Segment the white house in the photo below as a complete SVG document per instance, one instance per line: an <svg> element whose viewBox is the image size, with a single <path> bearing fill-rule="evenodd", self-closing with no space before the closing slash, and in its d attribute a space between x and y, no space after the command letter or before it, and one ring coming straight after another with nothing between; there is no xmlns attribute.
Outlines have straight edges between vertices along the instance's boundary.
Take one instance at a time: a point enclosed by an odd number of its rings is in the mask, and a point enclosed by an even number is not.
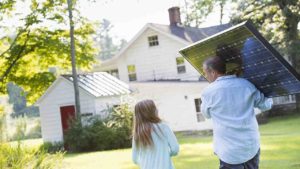
<svg viewBox="0 0 300 169"><path fill-rule="evenodd" d="M41 122L42 134L43 140L46 142L56 142L63 141L63 136L64 132L68 127L68 119L75 116L75 108L74 89L71 75L62 75L55 81L39 99L36 103L39 106ZM81 107L80 110L83 117L96 115L100 115L104 116L106 115L104 110L106 109L108 105L119 105L121 101L122 97L127 95L130 93L129 86L125 83L107 73L103 72L96 72L94 73L84 74L78 75L78 81Z"/></svg>
<svg viewBox="0 0 300 169"><path fill-rule="evenodd" d="M157 104L161 117L170 124L173 130L177 131L186 130L191 130L206 129L211 127L211 121L205 121L200 112L200 108L201 102L200 97L202 89L207 85L207 82L202 80L200 75L178 52L178 50L192 43L217 33L230 27L231 25L227 24L203 28L186 27L182 26L180 18L180 12L178 7L169 8L169 13L170 25L165 25L150 23L146 24L126 46L115 56L111 59L103 62L99 65L95 67L95 71L105 71L117 77L121 80L129 83L130 87L136 90L133 93L137 100L148 99L153 99Z"/></svg>

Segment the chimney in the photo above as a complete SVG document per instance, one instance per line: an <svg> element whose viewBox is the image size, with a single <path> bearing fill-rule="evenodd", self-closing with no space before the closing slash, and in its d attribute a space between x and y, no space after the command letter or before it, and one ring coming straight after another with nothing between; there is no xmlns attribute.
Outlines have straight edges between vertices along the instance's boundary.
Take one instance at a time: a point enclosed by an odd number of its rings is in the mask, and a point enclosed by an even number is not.
<svg viewBox="0 0 300 169"><path fill-rule="evenodd" d="M170 25L178 25L176 26L183 24L181 23L180 12L180 8L178 7L172 7L168 9L169 15Z"/></svg>

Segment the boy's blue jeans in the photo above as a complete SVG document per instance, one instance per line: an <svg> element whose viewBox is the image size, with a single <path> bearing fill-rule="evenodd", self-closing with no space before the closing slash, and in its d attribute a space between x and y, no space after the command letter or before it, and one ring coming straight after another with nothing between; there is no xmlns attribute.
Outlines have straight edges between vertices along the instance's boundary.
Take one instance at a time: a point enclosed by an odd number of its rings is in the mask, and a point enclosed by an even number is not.
<svg viewBox="0 0 300 169"><path fill-rule="evenodd" d="M220 165L219 169L258 169L259 167L259 163L260 149L258 152L253 158L246 162L241 164L229 164L220 160Z"/></svg>

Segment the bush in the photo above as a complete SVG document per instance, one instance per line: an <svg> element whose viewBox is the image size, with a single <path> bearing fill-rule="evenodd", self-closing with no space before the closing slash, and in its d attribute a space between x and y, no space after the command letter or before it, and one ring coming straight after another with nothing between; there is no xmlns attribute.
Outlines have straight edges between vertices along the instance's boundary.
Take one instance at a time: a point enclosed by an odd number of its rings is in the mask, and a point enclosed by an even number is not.
<svg viewBox="0 0 300 169"><path fill-rule="evenodd" d="M45 142L44 144L40 146L40 149L49 153L54 154L52 153L63 152L64 150L64 143L62 142L55 142L53 143L49 142Z"/></svg>
<svg viewBox="0 0 300 169"><path fill-rule="evenodd" d="M98 119L94 119L92 123L92 124L86 126L82 126L82 124L77 121L76 120L71 123L71 126L66 135L64 140L66 144L69 151L78 152L85 152L89 151L106 150L115 148L119 148L120 147L116 147L112 144L117 135L113 128L110 128L105 125L104 126L104 122Z"/></svg>
<svg viewBox="0 0 300 169"><path fill-rule="evenodd" d="M89 125L83 125L79 122L75 120L71 121L70 129L67 132L65 136L65 142L67 146L69 151L78 152L94 151L105 150L117 149L122 148L126 148L131 146L131 141L132 119L132 111L130 111L129 105L123 105L112 109L108 109L110 115L105 119L101 119L96 116L92 117L87 124Z"/></svg>
<svg viewBox="0 0 300 169"><path fill-rule="evenodd" d="M111 109L108 109L109 113L109 115L107 119L107 126L113 128L118 137L116 139L115 137L114 145L118 146L116 147L126 148L131 146L131 137L133 122L133 112L129 104L123 104L119 106Z"/></svg>
<svg viewBox="0 0 300 169"><path fill-rule="evenodd" d="M5 136L6 132L6 120L5 122L6 115L4 109L4 107L2 106L0 106L0 144L3 140L4 142L6 138Z"/></svg>

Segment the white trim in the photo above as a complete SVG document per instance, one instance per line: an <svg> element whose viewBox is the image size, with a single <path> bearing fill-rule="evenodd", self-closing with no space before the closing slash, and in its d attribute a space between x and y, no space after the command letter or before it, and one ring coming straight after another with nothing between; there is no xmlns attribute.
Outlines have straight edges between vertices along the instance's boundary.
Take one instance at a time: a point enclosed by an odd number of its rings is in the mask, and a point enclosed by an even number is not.
<svg viewBox="0 0 300 169"><path fill-rule="evenodd" d="M104 61L99 65L108 65L113 63L111 62L113 62L119 58L132 44L139 38L142 33L144 33L148 27L148 24L146 24L127 44L127 45L120 50L114 57L106 61Z"/></svg>
<svg viewBox="0 0 300 169"><path fill-rule="evenodd" d="M172 39L184 44L184 45L188 45L191 44L191 43L178 37L174 35L161 30L160 29L155 27L152 23L148 23L133 37L125 47L112 58L106 61L102 61L104 62L100 63L100 67L99 65L100 68L102 64L104 66L113 64L116 60L118 60L127 49L143 34L148 28L153 29L153 30L158 32Z"/></svg>
<svg viewBox="0 0 300 169"><path fill-rule="evenodd" d="M56 104L60 107L71 106L75 106L75 102L67 102L58 104Z"/></svg>
<svg viewBox="0 0 300 169"><path fill-rule="evenodd" d="M187 49L199 44L209 39L215 38L216 37L224 33L224 32L228 32L246 23L248 21L245 21L241 23L236 25L223 30L224 31L221 31L217 33L207 37L198 41L188 45L188 46L185 47L180 49L179 52L183 57L184 55L182 53L182 51L187 50Z"/></svg>
<svg viewBox="0 0 300 169"><path fill-rule="evenodd" d="M52 91L57 84L61 81L62 77L60 75L51 85L44 93L34 104L34 105L38 106L43 99L51 92L49 91Z"/></svg>
<svg viewBox="0 0 300 169"><path fill-rule="evenodd" d="M152 25L154 24L149 23L148 26L149 24L149 28L150 28L164 35L165 35L170 38L184 44L184 45L188 45L192 43L190 42L189 42L172 34L166 32L161 30L158 28L154 26Z"/></svg>
<svg viewBox="0 0 300 169"><path fill-rule="evenodd" d="M39 106L39 105L47 96L56 86L60 81L65 80L68 84L72 86L73 84L72 82L61 76L59 76L51 85L44 93L35 103L34 105ZM93 97L96 98L95 96L89 93L83 89L79 86L79 94L82 90L82 92L87 94L88 95Z"/></svg>

